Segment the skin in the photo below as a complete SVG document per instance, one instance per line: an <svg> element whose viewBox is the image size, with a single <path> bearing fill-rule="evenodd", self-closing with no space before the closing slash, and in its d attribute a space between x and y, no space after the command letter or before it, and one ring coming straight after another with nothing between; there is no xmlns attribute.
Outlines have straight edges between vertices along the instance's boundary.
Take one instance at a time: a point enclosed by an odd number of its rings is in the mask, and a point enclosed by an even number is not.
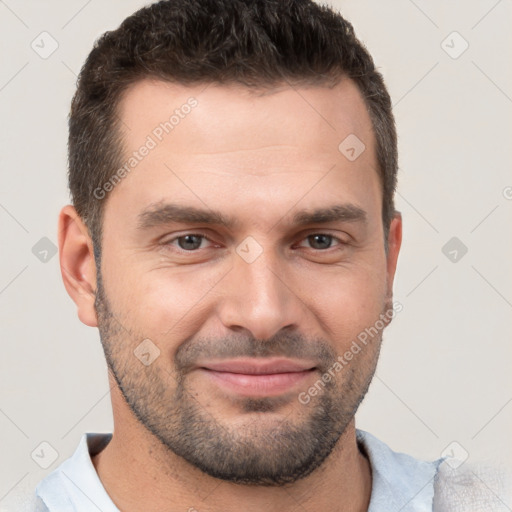
<svg viewBox="0 0 512 512"><path fill-rule="evenodd" d="M182 370L186 398L207 419L271 457L273 431L304 425L322 402L322 392L305 405L296 398L321 378L321 361L313 339L331 355L344 355L355 338L389 308L402 231L401 215L397 213L390 226L386 255L381 214L382 196L370 119L356 86L347 78L334 87L283 87L262 95L238 85L183 86L144 79L129 88L118 109L125 128L123 142L127 157L144 143L148 134L193 95L199 103L104 199L101 275L104 295L108 300L110 316L101 315L96 298L98 283L92 243L85 225L70 204L62 209L59 219L60 264L66 289L76 304L80 321L99 330L119 373L132 380L133 394L145 388L149 378L160 376L162 405L151 393L144 395L155 416L172 398L178 384L178 363L185 347L195 347L199 354L210 354L223 347L255 347L255 340L271 354L284 333L295 335L320 367L290 390L275 398L262 398L268 410L250 409L247 399L225 390L197 369ZM363 349L323 392L350 413L332 450L314 471L285 485L243 485L211 476L167 448L137 418L109 369L114 421L114 439L93 460L98 475L115 504L124 512L173 510L224 511L261 511L324 510L367 511L371 492L370 464L357 447L353 415L373 375L381 342L381 334ZM163 201L221 212L238 220L236 227L173 222L138 230L140 212ZM337 204L353 204L365 212L366 221L340 221L294 226L290 223L295 212L320 208ZM356 134L367 148L355 161L349 161L337 148L349 134ZM147 368L132 353L143 339L151 339L161 352ZM182 251L176 237L199 232L209 236L196 251ZM235 250L250 235L263 251L249 264ZM316 249L308 236L321 233L335 236L328 248Z"/></svg>

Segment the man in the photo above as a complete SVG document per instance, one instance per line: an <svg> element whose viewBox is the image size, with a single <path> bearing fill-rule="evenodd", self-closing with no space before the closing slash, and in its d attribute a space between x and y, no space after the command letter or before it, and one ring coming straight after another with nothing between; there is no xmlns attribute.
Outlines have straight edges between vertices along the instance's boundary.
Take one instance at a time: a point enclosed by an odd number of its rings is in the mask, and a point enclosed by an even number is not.
<svg viewBox="0 0 512 512"><path fill-rule="evenodd" d="M114 418L114 434L85 434L75 454L37 486L38 510L165 511L381 511L432 510L435 482L442 461L425 462L391 451L383 442L355 428L354 416L375 372L383 331L402 305L392 301L392 287L401 242L402 220L393 203L397 166L396 136L389 94L371 58L340 14L309 1L167 0L143 8L97 41L81 72L70 115L69 183L74 203L63 208L58 222L61 274L83 324L98 328L108 365Z"/></svg>

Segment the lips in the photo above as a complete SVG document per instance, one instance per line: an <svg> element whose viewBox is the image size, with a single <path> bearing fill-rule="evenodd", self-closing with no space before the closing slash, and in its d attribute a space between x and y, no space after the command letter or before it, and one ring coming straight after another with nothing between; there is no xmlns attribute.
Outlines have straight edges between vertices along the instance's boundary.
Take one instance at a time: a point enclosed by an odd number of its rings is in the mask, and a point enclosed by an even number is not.
<svg viewBox="0 0 512 512"><path fill-rule="evenodd" d="M308 362L285 359L253 359L240 359L210 363L210 362L198 368L204 374L225 391L245 396L276 396L290 391L315 371L315 365Z"/></svg>
<svg viewBox="0 0 512 512"><path fill-rule="evenodd" d="M295 362L291 360L279 359L281 360L249 359L236 359L238 360L225 361L214 363L210 363L203 365L206 369L214 371L253 375L263 375L284 373L301 372L314 368L314 364Z"/></svg>

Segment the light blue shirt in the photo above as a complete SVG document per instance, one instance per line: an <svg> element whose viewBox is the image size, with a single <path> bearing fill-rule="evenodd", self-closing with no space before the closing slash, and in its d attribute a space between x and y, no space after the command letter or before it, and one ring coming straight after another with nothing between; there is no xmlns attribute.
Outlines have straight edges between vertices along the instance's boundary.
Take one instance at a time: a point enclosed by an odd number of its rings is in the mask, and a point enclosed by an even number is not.
<svg viewBox="0 0 512 512"><path fill-rule="evenodd" d="M367 432L356 430L357 438L359 446L369 459L372 471L372 486L371 499L368 512L431 512L433 507L434 481L442 459L432 462L421 461L405 454L394 452L384 443ZM35 512L119 512L104 488L91 460L91 456L101 451L110 441L112 434L96 434L91 433L83 435L75 453L38 484L36 490L37 503Z"/></svg>

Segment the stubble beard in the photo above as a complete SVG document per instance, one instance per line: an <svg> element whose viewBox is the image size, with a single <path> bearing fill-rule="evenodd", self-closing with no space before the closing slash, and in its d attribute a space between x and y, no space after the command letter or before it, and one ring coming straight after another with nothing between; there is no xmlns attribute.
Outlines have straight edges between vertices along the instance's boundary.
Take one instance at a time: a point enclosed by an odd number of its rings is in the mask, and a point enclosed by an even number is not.
<svg viewBox="0 0 512 512"><path fill-rule="evenodd" d="M281 486L292 483L310 474L324 463L351 422L367 391L375 371L382 336L375 337L364 349L369 352L343 369L339 377L326 383L319 394L306 405L300 404L297 398L281 397L241 398L237 401L243 418L234 425L222 421L207 410L195 396L196 392L189 382L189 375L175 362L174 372L157 361L146 367L133 355L133 350L144 337L128 334L113 314L98 271L98 284L95 303L101 339L108 367L125 401L140 424L159 441L166 451L171 452L212 477L233 483L257 486ZM325 363L324 371L335 360L336 354L325 340L317 352ZM252 341L251 355L261 355L265 352L274 353L271 344L264 345ZM284 347L297 348L297 339L283 338L279 344L280 356ZM291 413L287 415L279 414L280 408L294 400ZM198 344L190 351L185 349L182 354L198 352ZM218 346L222 341L215 340L207 346Z"/></svg>

